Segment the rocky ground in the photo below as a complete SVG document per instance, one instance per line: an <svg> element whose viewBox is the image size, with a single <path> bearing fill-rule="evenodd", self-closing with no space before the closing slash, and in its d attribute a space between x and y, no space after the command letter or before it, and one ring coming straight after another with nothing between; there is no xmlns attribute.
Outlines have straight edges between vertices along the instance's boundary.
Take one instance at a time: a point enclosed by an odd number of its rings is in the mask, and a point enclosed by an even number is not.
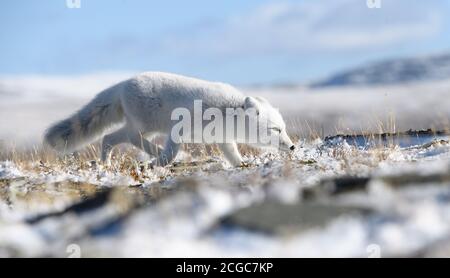
<svg viewBox="0 0 450 278"><path fill-rule="evenodd" d="M105 166L95 160L95 154L73 157L55 158L41 150L4 154L0 167L0 257L35 256L69 257L178 256L202 257L206 256L345 257L429 257L450 256L450 145L445 134L431 134L418 141L416 135L404 133L405 138L414 138L413 144L400 144L396 141L373 141L374 135L361 144L344 136L298 142L297 152L288 156L270 152L255 153L247 152L246 159L250 167L233 169L224 164L219 155L214 152L192 157L186 151L172 166L153 168L132 151L116 152L116 161L110 166Z"/></svg>

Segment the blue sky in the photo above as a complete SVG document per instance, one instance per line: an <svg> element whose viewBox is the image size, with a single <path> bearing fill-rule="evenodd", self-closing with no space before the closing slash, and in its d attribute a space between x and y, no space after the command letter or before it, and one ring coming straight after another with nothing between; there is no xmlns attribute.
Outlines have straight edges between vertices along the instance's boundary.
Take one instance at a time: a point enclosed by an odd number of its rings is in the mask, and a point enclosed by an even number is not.
<svg viewBox="0 0 450 278"><path fill-rule="evenodd" d="M450 51L450 0L421 1L417 0L381 0L381 9L369 9L364 0L265 1L249 0L242 1L174 0L157 1L141 0L81 0L81 9L68 9L65 0L11 0L0 3L0 74L15 75L29 74L52 75L65 75L109 72L167 71L237 84L305 82L323 77L337 70L384 58L421 55Z"/></svg>

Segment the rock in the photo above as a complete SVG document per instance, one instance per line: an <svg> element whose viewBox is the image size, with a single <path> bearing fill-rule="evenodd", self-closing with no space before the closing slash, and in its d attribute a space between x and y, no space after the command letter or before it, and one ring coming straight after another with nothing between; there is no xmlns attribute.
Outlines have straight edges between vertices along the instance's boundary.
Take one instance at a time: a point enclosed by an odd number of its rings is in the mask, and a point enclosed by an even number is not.
<svg viewBox="0 0 450 278"><path fill-rule="evenodd" d="M449 132L444 130L436 130L428 129L426 130L410 130L402 132L392 133L368 134L359 134L345 135L341 134L325 137L324 140L325 145L330 146L334 146L345 142L350 145L362 148L381 146L388 146L397 145L404 148L413 147L427 148L437 144L448 144Z"/></svg>
<svg viewBox="0 0 450 278"><path fill-rule="evenodd" d="M304 199L311 199L316 198L322 196L329 196L341 194L350 192L366 190L369 183L370 179L369 177L360 177L346 176L332 179L328 179L321 181L321 183L316 186L304 189L302 193Z"/></svg>
<svg viewBox="0 0 450 278"><path fill-rule="evenodd" d="M316 186L303 189L302 193L304 200L311 200L320 197L325 197L359 191L366 191L368 187L369 183L372 179L379 179L388 186L392 187L394 189L399 189L408 186L415 186L419 184L423 185L426 184L441 184L446 185L450 183L450 173L441 173L422 175L415 173L402 173L404 174L379 177L357 177L349 176L323 180Z"/></svg>
<svg viewBox="0 0 450 278"><path fill-rule="evenodd" d="M405 173L401 175L389 176L379 178L385 183L393 188L397 188L407 186L411 186L421 184L428 184L426 183L433 184L440 183L448 185L450 182L450 173L422 175L415 173Z"/></svg>
<svg viewBox="0 0 450 278"><path fill-rule="evenodd" d="M62 216L68 213L73 213L79 215L93 210L106 205L110 198L112 191L111 189L106 189L84 200L75 203L71 205L60 211L50 212L51 213L42 214L32 217L25 221L29 224L34 224L51 217L55 217Z"/></svg>
<svg viewBox="0 0 450 278"><path fill-rule="evenodd" d="M323 228L325 225L341 216L366 216L370 214L371 210L367 208L347 207L327 204L309 203L311 202L304 203L288 204L273 202L264 202L241 209L226 217L221 220L222 225L238 228L242 228L255 231L272 234L282 234L294 232L302 232L310 229L319 228Z"/></svg>

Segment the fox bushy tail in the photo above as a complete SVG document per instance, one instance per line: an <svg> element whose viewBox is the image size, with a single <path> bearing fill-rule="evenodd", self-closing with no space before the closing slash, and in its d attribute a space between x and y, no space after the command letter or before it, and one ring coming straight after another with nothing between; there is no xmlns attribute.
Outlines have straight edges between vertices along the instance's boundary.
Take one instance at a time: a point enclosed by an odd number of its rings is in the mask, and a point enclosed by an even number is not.
<svg viewBox="0 0 450 278"><path fill-rule="evenodd" d="M100 93L89 103L70 117L55 124L48 129L44 136L44 141L53 148L60 152L66 153L74 151L86 144L93 142L101 136L105 130L115 124L121 123L124 119L120 98L120 87L117 85Z"/></svg>

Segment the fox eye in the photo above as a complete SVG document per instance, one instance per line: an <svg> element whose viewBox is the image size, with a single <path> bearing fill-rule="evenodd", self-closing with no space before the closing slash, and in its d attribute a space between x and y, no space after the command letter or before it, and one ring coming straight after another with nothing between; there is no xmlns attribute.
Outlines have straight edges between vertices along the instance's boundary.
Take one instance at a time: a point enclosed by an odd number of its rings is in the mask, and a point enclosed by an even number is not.
<svg viewBox="0 0 450 278"><path fill-rule="evenodd" d="M281 129L276 127L272 127L271 129L279 133L281 133Z"/></svg>

